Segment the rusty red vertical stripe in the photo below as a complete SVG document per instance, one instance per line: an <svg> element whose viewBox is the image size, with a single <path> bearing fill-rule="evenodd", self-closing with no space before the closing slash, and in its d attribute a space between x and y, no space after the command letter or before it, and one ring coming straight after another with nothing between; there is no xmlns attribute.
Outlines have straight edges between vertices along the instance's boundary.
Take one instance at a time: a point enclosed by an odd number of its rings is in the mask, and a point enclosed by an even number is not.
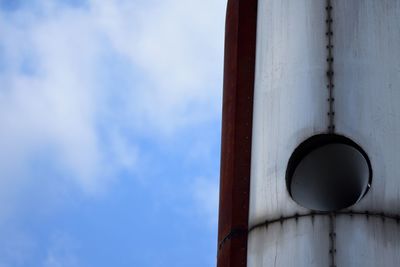
<svg viewBox="0 0 400 267"><path fill-rule="evenodd" d="M256 44L257 0L228 0L226 23L224 77L223 111L222 128L221 170L220 187L219 225L218 242L218 252L217 267L226 267L247 266L247 241L249 200L252 128L254 82Z"/></svg>

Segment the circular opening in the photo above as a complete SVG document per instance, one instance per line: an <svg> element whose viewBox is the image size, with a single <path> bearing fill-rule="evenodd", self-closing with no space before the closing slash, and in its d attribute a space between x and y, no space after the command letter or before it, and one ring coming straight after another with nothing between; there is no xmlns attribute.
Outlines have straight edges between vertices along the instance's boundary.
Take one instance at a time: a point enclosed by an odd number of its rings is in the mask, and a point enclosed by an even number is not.
<svg viewBox="0 0 400 267"><path fill-rule="evenodd" d="M291 196L296 202L302 206L313 210L324 211L333 211L343 209L355 204L365 195L370 187L372 178L372 169L368 156L361 147L347 137L333 134L322 134L311 137L298 146L293 153L289 160L286 175L286 181L288 190Z"/></svg>

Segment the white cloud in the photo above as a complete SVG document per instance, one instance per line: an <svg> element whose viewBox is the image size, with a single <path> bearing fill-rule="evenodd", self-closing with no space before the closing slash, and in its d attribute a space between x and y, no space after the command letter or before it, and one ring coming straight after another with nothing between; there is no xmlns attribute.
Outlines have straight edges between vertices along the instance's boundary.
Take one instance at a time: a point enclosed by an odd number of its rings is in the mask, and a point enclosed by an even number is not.
<svg viewBox="0 0 400 267"><path fill-rule="evenodd" d="M126 142L127 138L120 133L114 134L126 126L132 133L143 134L155 133L156 137L173 134L180 128L206 120L213 119L219 111L220 89L215 87L220 79L222 42L223 35L221 11L226 1L169 0L160 2L144 3L137 1L105 1L93 0L84 8L69 8L47 1L42 1L36 13L24 8L6 16L0 16L0 32L6 68L0 74L0 124L3 129L0 133L0 159L12 158L12 162L22 168L29 154L48 146L52 147L63 166L71 171L71 176L86 192L95 192L105 179L103 173L112 173L113 168L134 166L138 151L133 143ZM133 68L143 74L141 78L132 78L121 107L110 106L104 98L114 93L112 88L105 88L98 77L99 61L105 53L109 53L107 43L112 47L111 52L128 60ZM100 121L111 130L112 141L104 142L98 127ZM114 155L104 147L105 143L115 145ZM114 166L108 166L106 172L101 167L109 164L111 156ZM103 114L109 114L112 119L104 121ZM0 170L10 165L0 163ZM219 27L214 26L217 20ZM7 177L0 177L4 181Z"/></svg>
<svg viewBox="0 0 400 267"><path fill-rule="evenodd" d="M184 1L176 0L169 0L160 2L150 1L150 4L140 6L130 1L121 1L105 4L92 0L93 9L98 25L104 30L116 51L129 58L139 68L143 71L144 79L143 83L138 83L129 100L131 104L128 112L133 116L136 127L142 128L149 127L165 133L171 133L176 128L211 117L219 111L220 90L214 87L220 79L223 32L223 12L225 1L205 0L207 1L189 0ZM208 105L208 109L203 108Z"/></svg>
<svg viewBox="0 0 400 267"><path fill-rule="evenodd" d="M73 17L78 21L84 22L86 18L79 13L73 16L68 14L53 18L22 20L30 17L29 14L19 13L15 20L2 21L2 39L7 40L5 44L5 55L12 55L5 63L11 65L2 75L1 80L3 84L0 97L0 126L6 130L0 132L1 147L0 158L7 158L10 153L15 153L14 162L24 163L29 154L44 146L54 146L64 165L71 170L76 181L81 184L83 189L90 191L95 189L96 170L101 160L101 152L95 126L95 120L97 100L94 85L94 75L91 68L94 63L97 49L96 40L90 28L82 26L74 25ZM20 55L26 54L34 58L34 74L27 74L20 71L24 64L26 59Z"/></svg>
<svg viewBox="0 0 400 267"><path fill-rule="evenodd" d="M17 210L19 204L34 209L46 209L34 202L62 203L63 192L73 185L90 196L104 190L121 171L146 173L136 169L153 164L142 164L143 152L137 139L145 137L161 144L164 138L170 138L195 125L217 119L220 114L220 105L224 12L226 0L135 0L89 0L87 5L81 8L74 8L59 4L55 1L43 0L33 9L24 7L10 13L0 10L0 225L7 222L7 216ZM198 210L215 226L217 220L218 188L217 179L198 178L192 190ZM77 266L76 245L66 235L53 237L43 265L47 267ZM8 247L0 248L0 256L9 253L0 260L0 266L25 266L30 253L34 253L34 240L15 237ZM103 76L104 72L116 71L103 62L121 57L126 64L126 79L109 81ZM192 157L209 153L202 144L191 150ZM50 158L42 167L33 166L42 155ZM36 191L33 197L24 195L33 183ZM53 169L48 177L43 169ZM50 179L54 180L46 186L39 183L47 183ZM150 162L157 159L149 159L147 154L146 161ZM61 169L60 176L53 172ZM33 202L28 205L19 201Z"/></svg>

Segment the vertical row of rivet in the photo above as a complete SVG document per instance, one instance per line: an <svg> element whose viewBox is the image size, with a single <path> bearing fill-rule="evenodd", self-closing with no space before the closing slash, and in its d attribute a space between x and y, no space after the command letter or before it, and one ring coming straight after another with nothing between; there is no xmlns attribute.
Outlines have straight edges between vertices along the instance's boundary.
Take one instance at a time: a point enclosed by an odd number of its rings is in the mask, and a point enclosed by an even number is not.
<svg viewBox="0 0 400 267"><path fill-rule="evenodd" d="M329 93L328 100L329 105L328 112L328 120L329 118L328 131L330 133L334 133L335 129L334 120L335 111L334 113L334 97L333 93L334 87L334 71L333 64L334 60L333 51L333 31L332 26L333 22L332 13L333 8L331 0L326 0L326 31L327 47L326 45L327 53L327 81L328 79L327 88ZM329 235L329 239L330 247L329 245L330 263L330 267L336 267L336 263L335 259L336 253L336 240L335 223L336 217L334 213L331 213L329 217L330 224Z"/></svg>
<svg viewBox="0 0 400 267"><path fill-rule="evenodd" d="M333 63L334 59L333 54L333 34L332 25L333 21L332 16L332 9L333 9L332 5L331 0L327 0L326 9L326 31L327 47L326 45L327 53L327 74L326 72L328 82L327 86L329 93L328 101L329 105L328 113L327 113L329 121L328 128L328 132L332 134L335 130L334 119L335 112L334 111L334 95L333 97L334 82L333 75L334 77Z"/></svg>
<svg viewBox="0 0 400 267"><path fill-rule="evenodd" d="M330 222L329 237L330 246L329 250L330 258L330 267L336 267L336 262L335 258L336 254L336 238L335 225L336 215L333 213L331 213L329 217Z"/></svg>

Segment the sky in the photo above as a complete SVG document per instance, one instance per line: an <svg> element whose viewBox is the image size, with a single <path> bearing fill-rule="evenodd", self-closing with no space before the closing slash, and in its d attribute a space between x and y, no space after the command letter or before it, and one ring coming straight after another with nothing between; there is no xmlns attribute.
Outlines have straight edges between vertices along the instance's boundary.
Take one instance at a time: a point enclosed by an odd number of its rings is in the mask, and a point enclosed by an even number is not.
<svg viewBox="0 0 400 267"><path fill-rule="evenodd" d="M193 267L215 266L217 243L217 229L224 25L226 0L0 0L0 267L140 267L144 266Z"/></svg>

